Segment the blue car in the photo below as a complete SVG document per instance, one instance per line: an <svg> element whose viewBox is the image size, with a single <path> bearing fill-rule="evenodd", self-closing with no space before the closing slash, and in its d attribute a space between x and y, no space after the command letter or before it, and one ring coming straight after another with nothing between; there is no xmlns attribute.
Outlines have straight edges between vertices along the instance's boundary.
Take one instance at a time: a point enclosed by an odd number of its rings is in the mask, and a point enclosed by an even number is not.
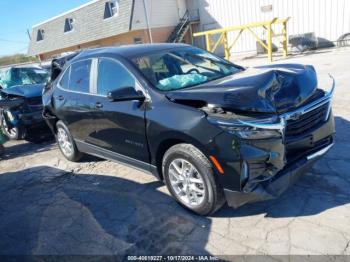
<svg viewBox="0 0 350 262"><path fill-rule="evenodd" d="M39 67L33 66L23 66L21 67L12 67L0 70L0 123L3 132L10 140L17 140L24 139L30 131L42 127L46 127L45 123L42 117L42 91L49 78L49 73L45 70Z"/></svg>

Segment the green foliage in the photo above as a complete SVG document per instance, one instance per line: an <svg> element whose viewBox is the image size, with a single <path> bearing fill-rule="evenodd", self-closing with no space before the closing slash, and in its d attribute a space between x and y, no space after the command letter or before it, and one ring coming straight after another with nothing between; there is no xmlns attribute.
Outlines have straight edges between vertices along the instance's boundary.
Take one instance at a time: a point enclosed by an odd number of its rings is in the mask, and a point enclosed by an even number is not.
<svg viewBox="0 0 350 262"><path fill-rule="evenodd" d="M8 65L24 63L29 62L37 62L39 61L38 58L31 56L27 56L23 54L14 54L16 55L6 56L0 57L0 66L4 66Z"/></svg>

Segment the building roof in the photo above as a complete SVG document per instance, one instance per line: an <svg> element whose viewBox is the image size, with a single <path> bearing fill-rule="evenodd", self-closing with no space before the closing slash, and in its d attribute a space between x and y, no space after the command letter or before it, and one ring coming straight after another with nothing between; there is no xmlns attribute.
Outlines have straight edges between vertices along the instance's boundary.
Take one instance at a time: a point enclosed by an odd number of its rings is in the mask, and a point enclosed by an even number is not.
<svg viewBox="0 0 350 262"><path fill-rule="evenodd" d="M109 44L110 45L124 44L134 42L134 37L129 35L125 35L119 38L116 36L133 31L141 30L135 35L145 38L146 34L144 30L148 28L148 24L152 28L159 28L176 26L186 9L185 0L155 0L147 1L148 5L148 9L149 24L146 23L146 9L142 0L93 0L85 4L51 18L34 26L32 30L32 36L28 51L29 55L38 55L42 54L53 55L63 52L78 50L82 48Z"/></svg>
<svg viewBox="0 0 350 262"><path fill-rule="evenodd" d="M142 30L147 29L144 1L140 0L93 0L88 3L58 15L34 26L28 52L31 55L37 55L50 53L53 54L61 52L77 50L83 47L101 45L101 40L106 39L111 40L108 44L120 44L114 37L128 32L134 30ZM185 0L153 0L148 2L149 24L151 28L171 27L176 26L186 9ZM133 38L126 40L122 38L118 40L124 43L129 43L133 42Z"/></svg>
<svg viewBox="0 0 350 262"><path fill-rule="evenodd" d="M92 0L85 4L81 5L77 7L64 12L58 15L41 22L37 24L32 26L32 28L38 27L42 25L52 21L60 17L68 15L71 13L78 11L80 9L85 8L85 7L90 5L96 2L101 1L99 0Z"/></svg>
<svg viewBox="0 0 350 262"><path fill-rule="evenodd" d="M30 43L28 52L31 56L63 49L106 38L127 32L128 32L130 28L133 0L124 0L119 2L118 10L116 14L107 18L105 17L107 5L106 4L112 0L95 0L43 22L33 27L32 32L32 39ZM65 30L67 19L72 19L72 30L65 32Z"/></svg>

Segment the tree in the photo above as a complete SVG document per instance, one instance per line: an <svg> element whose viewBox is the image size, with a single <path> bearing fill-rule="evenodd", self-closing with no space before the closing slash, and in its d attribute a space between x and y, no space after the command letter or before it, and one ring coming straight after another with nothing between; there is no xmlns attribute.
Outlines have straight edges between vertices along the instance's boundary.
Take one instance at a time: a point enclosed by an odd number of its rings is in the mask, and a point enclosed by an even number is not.
<svg viewBox="0 0 350 262"><path fill-rule="evenodd" d="M16 55L6 56L0 57L0 66L4 66L8 65L24 63L29 62L39 62L38 58L36 57L31 56L27 56L23 54L14 54Z"/></svg>

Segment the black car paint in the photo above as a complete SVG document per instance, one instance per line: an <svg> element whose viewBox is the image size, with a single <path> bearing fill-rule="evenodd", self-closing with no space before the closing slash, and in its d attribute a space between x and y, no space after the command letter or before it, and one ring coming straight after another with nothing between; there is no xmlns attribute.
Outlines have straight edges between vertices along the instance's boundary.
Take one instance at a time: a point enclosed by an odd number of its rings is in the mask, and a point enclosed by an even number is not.
<svg viewBox="0 0 350 262"><path fill-rule="evenodd" d="M282 113L288 110L299 107L313 95L317 87L317 80L313 66L306 66L294 64L284 64L282 65L273 65L253 68L249 68L236 74L225 77L212 82L190 88L171 92L167 95L169 99L177 101L182 100L196 100L222 107L224 109L232 111L240 111L252 113Z"/></svg>
<svg viewBox="0 0 350 262"><path fill-rule="evenodd" d="M128 101L110 102L107 97L92 97L93 104L102 104L103 108L92 108L91 113L94 120L94 125L95 131L92 144L107 150L117 152L122 155L130 157L146 163L149 162L149 156L147 148L147 143L145 129L145 112L144 108L140 107L140 101Z"/></svg>
<svg viewBox="0 0 350 262"><path fill-rule="evenodd" d="M327 120L314 127L304 134L288 139L284 137L259 140L245 140L225 131L208 120L208 112L199 107L203 105L211 104L244 116L265 117L269 115L277 116L284 112L288 112L308 103L324 93L317 88L317 80L314 68L310 66L294 65L275 65L246 70L231 76L201 85L176 91L165 92L155 89L143 76L130 60L133 56L175 48L187 48L187 45L150 45L144 46L100 49L84 52L74 57L68 64L84 59L104 57L115 59L122 63L135 77L143 88L145 97L149 97L144 102L134 101L111 102L105 97L77 94L54 88L45 91L43 98L48 125L54 130L57 119L63 120L73 135L79 149L88 153L123 162L151 172L161 178L162 169L161 164L163 154L171 145L183 142L192 144L201 150L207 157L215 156L224 169L224 174L216 173L218 181L223 188L229 205L237 207L248 202L273 198L281 193L303 172L316 160L306 161L305 156L319 149L316 143L324 141L323 147L331 144L334 131L334 122L332 114ZM250 171L249 181L243 185L241 179L243 161L256 169ZM293 161L287 162L288 148L292 148L295 155ZM56 87L58 80L51 84ZM63 102L58 98L64 96ZM97 108L97 103L103 106ZM257 71L250 74L252 70Z"/></svg>

